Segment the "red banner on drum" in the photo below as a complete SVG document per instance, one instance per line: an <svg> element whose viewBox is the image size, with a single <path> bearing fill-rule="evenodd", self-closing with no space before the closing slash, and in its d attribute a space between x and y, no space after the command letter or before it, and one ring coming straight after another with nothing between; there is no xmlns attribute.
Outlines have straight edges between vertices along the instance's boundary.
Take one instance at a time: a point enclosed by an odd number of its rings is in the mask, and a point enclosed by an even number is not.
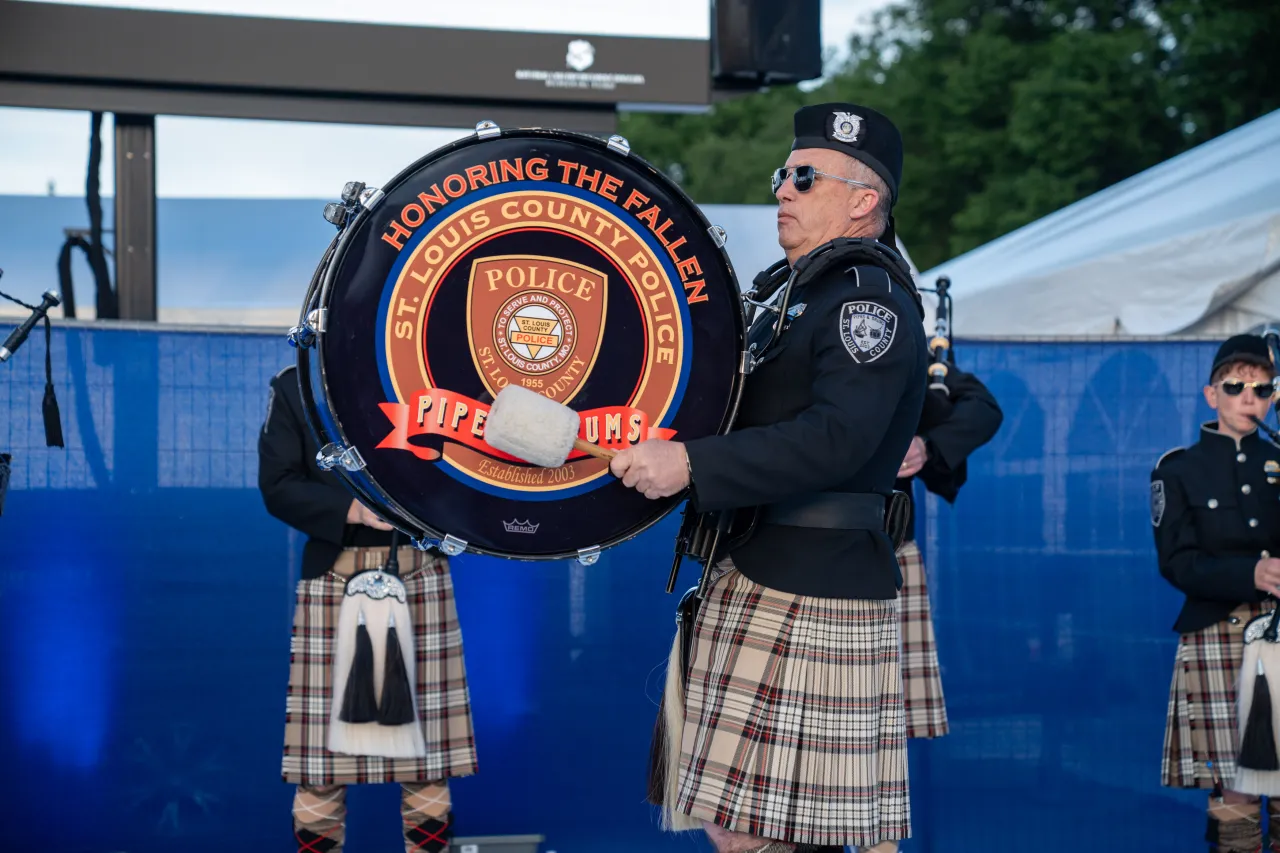
<svg viewBox="0 0 1280 853"><path fill-rule="evenodd" d="M392 423L394 430L377 445L378 449L407 450L423 460L434 461L441 457L441 451L411 442L412 438L426 435L437 436L466 445L493 458L509 462L524 461L490 447L483 439L483 426L489 412L488 405L461 394L438 388L417 392L408 403L380 403L379 407ZM649 438L671 439L676 434L675 430L652 426L646 412L628 406L611 406L580 412L579 438L608 449L622 450ZM586 458L586 454L576 450L568 457L569 461Z"/></svg>

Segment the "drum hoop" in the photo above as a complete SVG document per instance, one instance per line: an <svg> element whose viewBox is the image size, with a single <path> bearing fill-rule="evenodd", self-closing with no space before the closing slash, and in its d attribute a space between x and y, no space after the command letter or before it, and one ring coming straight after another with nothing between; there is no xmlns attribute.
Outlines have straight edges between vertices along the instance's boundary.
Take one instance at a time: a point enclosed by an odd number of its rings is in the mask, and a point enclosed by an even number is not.
<svg viewBox="0 0 1280 853"><path fill-rule="evenodd" d="M329 392L321 347L323 328L316 330L315 355L325 402L323 406L334 426L334 435L324 426L320 401L316 399L312 383L310 347L298 346L296 362L297 378L304 416L319 448L332 442L349 445L340 421L327 403ZM407 520L411 517L372 477L366 478L378 491L374 494L342 467L331 470L352 495L367 505L390 510L393 517L385 519L411 538L419 538L414 533L420 528ZM332 263L343 235L339 234L333 238L312 277L302 308L299 325L306 324L313 305L319 305L317 292L329 267Z"/></svg>
<svg viewBox="0 0 1280 853"><path fill-rule="evenodd" d="M472 134L432 150L401 170L380 188L385 195L389 195L429 165L461 149L500 139L543 138L577 142L618 157L606 141L588 134L558 129L516 128L485 138ZM351 242L372 213L372 209L362 207L334 239L316 272L319 279L315 307L327 311L337 275ZM366 491L351 473L339 467L333 470L357 498L367 497L374 504L384 506L394 512L399 518L387 519L412 538L420 528L423 537L440 543L447 533L430 526L425 519L418 519L419 524L409 524L408 519L414 517L368 474L363 477L376 489L377 495L365 495ZM701 209L680 186L639 155L629 152L623 159L658 184L680 202L708 236L713 226ZM718 253L731 283L737 287L731 298L739 356L745 351L747 333L745 307L740 298L741 286L731 260L723 245L712 239L712 246ZM322 395L336 434L332 439L346 448L351 446L340 421L327 402L331 398L327 365L323 352L324 329L316 332L315 352ZM685 489L660 516L632 525L626 532L598 545L601 550L612 548L636 538L671 514L688 497ZM728 434L737 417L745 384L743 371L737 368L732 377L728 403L716 435ZM575 558L579 552L515 556L510 552L491 549L468 541L466 552L524 562L546 562ZM299 381L303 382L302 363L308 356L299 348ZM309 303L304 303L300 323L305 321ZM312 425L319 441L325 432ZM315 411L319 413L320 400L313 400ZM314 282L307 295L314 293Z"/></svg>

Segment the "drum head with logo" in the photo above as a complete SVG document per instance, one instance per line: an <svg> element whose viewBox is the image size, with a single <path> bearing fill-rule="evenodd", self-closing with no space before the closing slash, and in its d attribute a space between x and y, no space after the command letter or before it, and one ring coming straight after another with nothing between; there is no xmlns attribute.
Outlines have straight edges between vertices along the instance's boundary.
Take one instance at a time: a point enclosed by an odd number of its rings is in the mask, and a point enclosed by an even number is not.
<svg viewBox="0 0 1280 853"><path fill-rule="evenodd" d="M449 536L476 552L528 559L560 558L617 543L644 530L680 503L683 495L653 502L614 479L605 461L577 452L560 469L539 468L488 447L483 438L487 409L501 389L514 383L577 410L585 440L616 450L653 437L687 440L728 431L739 392L743 321L736 280L719 241L695 206L655 169L595 138L553 131L513 131L491 139L470 138L432 154L383 187L384 197L347 226L324 270L318 305L326 312L312 389L322 438L356 448L366 467L355 478L365 495L383 496L394 520L433 540Z"/></svg>

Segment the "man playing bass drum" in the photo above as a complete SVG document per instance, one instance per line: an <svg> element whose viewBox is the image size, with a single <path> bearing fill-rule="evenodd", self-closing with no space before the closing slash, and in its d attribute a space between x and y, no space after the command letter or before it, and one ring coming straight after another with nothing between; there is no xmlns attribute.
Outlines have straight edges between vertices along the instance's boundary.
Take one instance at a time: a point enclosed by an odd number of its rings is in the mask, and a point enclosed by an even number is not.
<svg viewBox="0 0 1280 853"><path fill-rule="evenodd" d="M949 342L943 334L947 321L941 313L947 303L944 292L939 308L939 333L934 339L935 363L930 367L931 382L915 437L899 470L895 489L913 497L913 479L918 478L929 491L953 504L967 477L967 458L994 437L1004 417L993 395L977 377L941 360L940 354L949 349ZM906 538L896 555L904 578L900 596L903 688L908 738L934 738L947 734L948 726L924 563L915 539L915 500L911 500Z"/></svg>
<svg viewBox="0 0 1280 853"><path fill-rule="evenodd" d="M846 846L888 851L910 832L899 655L898 568L885 520L894 478L921 416L928 358L921 302L904 260L892 250L892 207L902 175L902 137L888 117L860 105L836 103L802 107L795 115L793 151L771 178L778 206L778 235L786 260L765 271L767 280L786 283L751 328L747 341L755 363L746 381L739 418L730 433L682 441L647 440L617 454L610 467L623 483L654 499L689 489L696 513L758 515L759 524L723 557L708 549L705 594L689 634L676 633L650 792L672 829L704 828L719 853L842 853ZM688 637L688 656L676 655L683 635Z"/></svg>

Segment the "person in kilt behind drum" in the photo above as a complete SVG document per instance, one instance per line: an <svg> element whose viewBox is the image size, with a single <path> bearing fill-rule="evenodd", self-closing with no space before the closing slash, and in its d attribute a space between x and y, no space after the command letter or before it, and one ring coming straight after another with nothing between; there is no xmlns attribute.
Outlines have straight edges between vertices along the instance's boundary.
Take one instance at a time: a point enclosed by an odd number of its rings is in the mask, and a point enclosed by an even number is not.
<svg viewBox="0 0 1280 853"><path fill-rule="evenodd" d="M897 490L913 496L913 479L918 478L929 491L953 503L967 478L967 457L991 440L1002 424L1003 414L993 395L977 377L950 365L944 378L947 394L931 388L926 394L920 425L898 472ZM947 734L948 724L924 562L915 539L916 515L912 502L905 541L896 554L904 577L899 599L902 622L904 697L908 738L934 738Z"/></svg>
<svg viewBox="0 0 1280 853"><path fill-rule="evenodd" d="M774 173L779 242L788 258L780 273L796 273L782 334L770 347L778 314L766 310L748 334L758 361L747 379L738 420L730 434L683 441L648 440L616 455L611 467L624 483L655 499L690 488L693 505L699 512L760 508L759 525L720 562L694 623L682 697L669 689L663 699L675 705L676 723L665 728L671 747L664 775L675 794L664 801L673 828L704 827L719 852L840 850L846 845L887 851L910 832L897 592L901 582L892 539L885 533L886 501L920 419L928 359L920 300L907 267L893 248L891 211L901 178L902 138L889 118L852 103L804 106L794 117L794 146L785 166Z"/></svg>
<svg viewBox="0 0 1280 853"><path fill-rule="evenodd" d="M385 566L393 543L392 527L351 497L335 474L321 471L316 464L317 446L305 419L296 368L289 367L272 379L265 423L259 437L259 487L269 513L307 535L293 627L283 763L283 779L297 786L293 806L294 831L299 852L328 853L344 848L347 785L395 782L402 784L401 811L406 852L435 853L449 849L453 821L447 779L476 773L475 743L460 633L447 557L402 546L397 552L408 623L392 627L340 618L347 583L360 572ZM384 640L385 676L362 673L369 682L362 712L358 707L359 691L337 687L356 682L362 643L371 636L369 647ZM400 690L408 700L392 713L386 686L392 682L392 646L414 650L402 672L415 673ZM339 649L351 640L355 660L339 660ZM389 746L388 738L407 735L411 746ZM342 751L331 750L338 732L343 733ZM372 682L380 680L384 686L380 700ZM348 702L361 716L349 715Z"/></svg>
<svg viewBox="0 0 1280 853"><path fill-rule="evenodd" d="M1245 626L1252 618L1273 607L1280 589L1280 532L1280 449L1259 434L1253 417L1264 418L1271 404L1274 370L1264 338L1242 334L1228 339L1217 351L1203 395L1219 418L1201 427L1198 441L1190 447L1171 450L1160 458L1151 476L1151 515L1161 575L1186 597L1173 629L1180 634L1168 704L1162 772L1163 786L1211 789L1207 837L1211 850L1220 853L1253 853L1262 847L1259 800L1232 790L1241 742L1236 701ZM1280 839L1280 819L1272 816L1273 840Z"/></svg>

